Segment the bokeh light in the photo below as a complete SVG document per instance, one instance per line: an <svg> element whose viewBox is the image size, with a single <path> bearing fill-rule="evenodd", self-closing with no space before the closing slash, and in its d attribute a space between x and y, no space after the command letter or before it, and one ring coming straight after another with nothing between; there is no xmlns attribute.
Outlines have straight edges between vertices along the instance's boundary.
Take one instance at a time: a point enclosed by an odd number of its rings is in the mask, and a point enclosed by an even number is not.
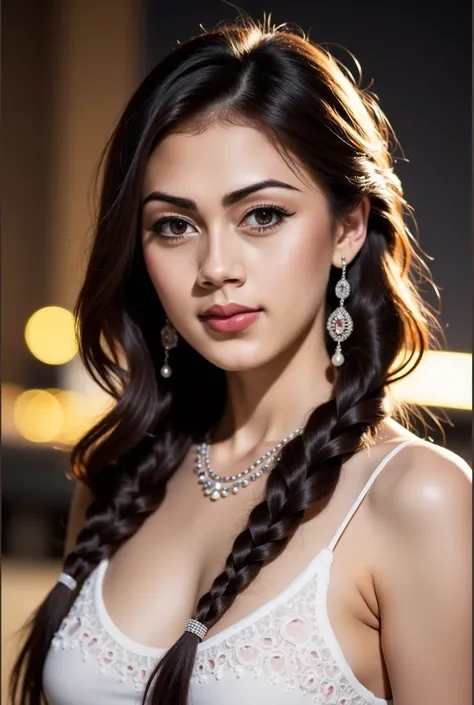
<svg viewBox="0 0 474 705"><path fill-rule="evenodd" d="M57 437L63 422L63 411L60 402L50 391L34 389L22 392L14 402L14 419L17 429L25 439L38 443L46 443L51 442Z"/></svg>
<svg viewBox="0 0 474 705"><path fill-rule="evenodd" d="M13 403L13 420L16 431L25 439L37 443L51 443L69 446L77 442L82 435L89 430L105 410L84 395L75 391L56 389L31 389L16 394Z"/></svg>
<svg viewBox="0 0 474 705"><path fill-rule="evenodd" d="M446 351L427 351L423 357L419 366L404 379L392 385L391 389L394 397L401 401L416 404L449 409L472 410L472 354Z"/></svg>
<svg viewBox="0 0 474 705"><path fill-rule="evenodd" d="M73 314L67 309L56 306L49 306L37 310L28 321L25 328L25 341L31 353L43 363L51 365L60 365L69 361L77 354L77 347Z"/></svg>
<svg viewBox="0 0 474 705"><path fill-rule="evenodd" d="M64 390L51 390L61 406L62 412L62 423L60 428L56 437L56 441L67 445L71 445L77 442L82 435L92 427L96 420L98 415L97 410L91 402L82 394L76 391Z"/></svg>

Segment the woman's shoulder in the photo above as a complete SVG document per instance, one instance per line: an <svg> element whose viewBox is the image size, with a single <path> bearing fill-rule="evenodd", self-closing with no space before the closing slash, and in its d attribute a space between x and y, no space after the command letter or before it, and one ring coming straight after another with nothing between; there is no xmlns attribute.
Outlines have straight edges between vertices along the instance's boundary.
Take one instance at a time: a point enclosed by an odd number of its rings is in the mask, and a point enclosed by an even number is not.
<svg viewBox="0 0 474 705"><path fill-rule="evenodd" d="M471 594L471 511L471 468L461 457L441 446L414 437L413 443L404 447L393 457L375 482L369 494L370 540L370 570L382 626L382 645L385 662L390 665L390 677L395 701L413 693L416 703L430 689L430 702L446 702L449 678L453 676L456 683L467 683ZM419 694L414 694L413 673L418 673Z"/></svg>
<svg viewBox="0 0 474 705"><path fill-rule="evenodd" d="M455 453L439 445L422 439L407 431L397 441L389 440L387 453L405 440L412 441L400 450L391 460L385 471L381 473L371 490L369 503L374 519L382 530L402 535L405 527L409 536L413 530L433 530L437 524L442 524L446 530L471 516L471 497L472 471L468 463Z"/></svg>

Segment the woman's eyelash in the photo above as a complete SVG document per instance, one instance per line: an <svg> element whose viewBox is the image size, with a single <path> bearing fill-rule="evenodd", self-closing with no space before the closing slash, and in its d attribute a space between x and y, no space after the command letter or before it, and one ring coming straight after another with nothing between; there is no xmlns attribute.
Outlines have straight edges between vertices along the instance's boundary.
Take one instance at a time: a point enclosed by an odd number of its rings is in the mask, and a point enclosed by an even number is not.
<svg viewBox="0 0 474 705"><path fill-rule="evenodd" d="M279 221L273 224L254 227L250 228L257 232L261 232L273 230L283 223L286 219L295 214L289 212L285 207L274 204L257 204L250 209L243 217L243 220L258 211L272 211L279 216Z"/></svg>
<svg viewBox="0 0 474 705"><path fill-rule="evenodd" d="M187 225L191 225L188 221L183 218L176 216L169 216L165 217L162 217L156 220L151 227L150 230L160 239L168 241L173 241L185 239L187 235L185 233L176 235L166 235L162 233L159 229L162 225L166 224L170 224L175 222L182 223L187 226Z"/></svg>
<svg viewBox="0 0 474 705"><path fill-rule="evenodd" d="M263 203L253 206L243 217L241 222L250 216L260 211L269 211L278 216L279 221L265 225L249 226L252 231L257 232L264 232L271 231L280 226L286 219L295 214L288 211L285 207L274 204ZM177 223L182 223L186 226L191 224L184 218L177 216L168 216L157 219L150 228L155 235L163 240L174 241L185 239L187 237L186 233L178 234L164 234L160 231L160 227L165 224Z"/></svg>

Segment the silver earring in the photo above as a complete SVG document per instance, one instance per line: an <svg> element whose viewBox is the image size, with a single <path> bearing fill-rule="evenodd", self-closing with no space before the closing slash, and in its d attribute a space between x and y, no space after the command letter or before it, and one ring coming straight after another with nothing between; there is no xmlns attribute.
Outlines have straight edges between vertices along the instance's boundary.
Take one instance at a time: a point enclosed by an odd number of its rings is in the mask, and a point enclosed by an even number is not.
<svg viewBox="0 0 474 705"><path fill-rule="evenodd" d="M332 339L337 342L336 350L331 359L332 364L337 367L341 366L344 362L344 357L341 351L341 343L349 337L353 330L353 322L351 317L344 306L344 301L351 293L350 285L345 276L346 270L346 259L343 255L342 260L342 273L341 278L337 283L335 289L336 295L340 302L339 306L330 316L327 323L327 329Z"/></svg>
<svg viewBox="0 0 474 705"><path fill-rule="evenodd" d="M165 350L165 357L163 366L161 367L160 374L165 378L169 378L172 373L172 369L168 363L169 351L177 346L178 342L178 335L176 330L169 321L167 318L166 323L161 332L161 338L162 344Z"/></svg>

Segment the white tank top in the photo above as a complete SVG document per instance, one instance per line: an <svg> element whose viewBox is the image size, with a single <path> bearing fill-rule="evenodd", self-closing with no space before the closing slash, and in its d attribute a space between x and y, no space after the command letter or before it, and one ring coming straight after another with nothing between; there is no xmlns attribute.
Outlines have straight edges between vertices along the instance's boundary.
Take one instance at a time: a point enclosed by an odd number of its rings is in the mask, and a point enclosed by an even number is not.
<svg viewBox="0 0 474 705"><path fill-rule="evenodd" d="M414 440L408 440L396 446L379 464L360 493L332 540L289 585L274 598L235 624L199 643L190 686L189 705L305 705L388 705L392 702L377 697L357 680L345 658L329 621L327 606L327 596L335 546L375 480L392 457ZM90 574L52 641L43 672L44 689L50 705L140 705L144 687L156 662L167 650L143 645L125 636L110 619L102 598L102 582L109 561L105 558Z"/></svg>

